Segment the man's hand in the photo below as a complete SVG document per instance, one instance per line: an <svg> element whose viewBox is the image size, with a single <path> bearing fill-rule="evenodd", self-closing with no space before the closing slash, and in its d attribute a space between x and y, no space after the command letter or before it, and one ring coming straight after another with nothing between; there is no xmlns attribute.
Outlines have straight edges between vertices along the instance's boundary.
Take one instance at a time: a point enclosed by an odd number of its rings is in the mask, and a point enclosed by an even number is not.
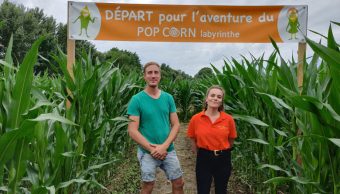
<svg viewBox="0 0 340 194"><path fill-rule="evenodd" d="M164 160L167 155L167 147L162 144L161 145L157 144L151 144L149 145L153 148L150 150L150 154L156 159L160 160Z"/></svg>

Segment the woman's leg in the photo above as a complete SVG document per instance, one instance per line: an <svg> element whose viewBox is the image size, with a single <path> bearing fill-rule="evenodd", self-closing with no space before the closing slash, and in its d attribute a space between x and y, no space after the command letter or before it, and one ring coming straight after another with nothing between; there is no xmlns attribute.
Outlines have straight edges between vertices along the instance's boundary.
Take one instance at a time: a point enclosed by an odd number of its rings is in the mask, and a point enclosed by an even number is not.
<svg viewBox="0 0 340 194"><path fill-rule="evenodd" d="M228 152L223 154L223 155L218 156L215 161L216 162L214 166L213 174L215 186L215 193L218 194L226 194L227 192L227 187L230 175L231 175L231 153L229 150Z"/></svg>
<svg viewBox="0 0 340 194"><path fill-rule="evenodd" d="M196 164L196 172L197 190L198 194L209 194L212 180L211 165L212 167L211 160L210 156L208 155L203 153L199 150L198 149Z"/></svg>

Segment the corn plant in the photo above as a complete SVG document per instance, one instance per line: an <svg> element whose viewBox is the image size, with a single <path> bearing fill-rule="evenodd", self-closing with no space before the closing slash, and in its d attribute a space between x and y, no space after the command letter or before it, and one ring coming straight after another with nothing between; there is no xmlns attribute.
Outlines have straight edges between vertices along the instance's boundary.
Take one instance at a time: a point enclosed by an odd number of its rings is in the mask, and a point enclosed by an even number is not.
<svg viewBox="0 0 340 194"><path fill-rule="evenodd" d="M140 89L140 78L137 74L123 75L120 70L107 63L101 64L97 61L93 62L90 54L84 54L77 61L74 67L74 79L71 78L66 66L66 56L61 52L54 54L53 59L61 68L63 75L51 77L47 74L33 76L33 69L38 60L38 46L44 38L40 38L33 44L32 49L27 53L23 62L16 68L11 57L12 39L9 44L6 55L4 60L0 60L1 65L0 78L0 118L1 122L0 129L0 191L11 193L81 193L90 191L96 188L106 189L98 179L99 175L106 171L105 166L113 164L120 159L131 143L127 135L126 128L128 121L124 116L128 100ZM66 101L72 102L70 108L66 108Z"/></svg>
<svg viewBox="0 0 340 194"><path fill-rule="evenodd" d="M175 88L174 98L177 103L177 106L180 111L180 116L181 120L186 121L188 121L188 117L190 116L190 112L193 112L192 101L193 103L194 98L196 95L194 90L192 81L188 80L182 80L180 81L176 81L178 82Z"/></svg>
<svg viewBox="0 0 340 194"><path fill-rule="evenodd" d="M243 172L252 177L253 185L259 185L254 190L269 193L275 193L279 191L291 193L339 193L339 163L340 159L339 144L340 108L338 102L340 98L339 77L339 46L335 41L330 27L327 42L327 47L314 42L307 38L307 42L315 53L308 63L304 58L304 79L301 95L299 92L296 75L298 62L293 59L287 63L280 55L280 51L275 42L273 42L275 50L267 60L262 57L257 59L252 57L250 61L244 57L241 63L235 60L225 61L225 65L221 71L213 67L216 76L211 83L217 83L225 89L226 93L225 102L227 111L232 113L237 122L239 138L236 145L235 159ZM296 161L301 153L301 163ZM302 134L297 134L298 129L302 131Z"/></svg>

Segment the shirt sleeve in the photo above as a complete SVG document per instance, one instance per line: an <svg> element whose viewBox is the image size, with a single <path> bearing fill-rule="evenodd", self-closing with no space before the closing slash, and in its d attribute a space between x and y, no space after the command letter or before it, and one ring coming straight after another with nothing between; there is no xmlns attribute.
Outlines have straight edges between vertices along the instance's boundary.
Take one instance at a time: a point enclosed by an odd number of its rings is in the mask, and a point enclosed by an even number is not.
<svg viewBox="0 0 340 194"><path fill-rule="evenodd" d="M187 136L191 138L195 138L195 126L194 122L195 124L194 119L195 121L194 117L192 117L189 123L187 132Z"/></svg>
<svg viewBox="0 0 340 194"><path fill-rule="evenodd" d="M135 96L133 96L130 101L128 106L127 113L130 116L140 116L139 106L138 101Z"/></svg>
<svg viewBox="0 0 340 194"><path fill-rule="evenodd" d="M230 127L230 131L229 138L233 138L233 139L237 138L237 135L235 122L233 118L231 116L229 122Z"/></svg>
<svg viewBox="0 0 340 194"><path fill-rule="evenodd" d="M170 99L169 97L170 105L170 113L172 113L176 112L176 107L174 99L172 95L169 95Z"/></svg>

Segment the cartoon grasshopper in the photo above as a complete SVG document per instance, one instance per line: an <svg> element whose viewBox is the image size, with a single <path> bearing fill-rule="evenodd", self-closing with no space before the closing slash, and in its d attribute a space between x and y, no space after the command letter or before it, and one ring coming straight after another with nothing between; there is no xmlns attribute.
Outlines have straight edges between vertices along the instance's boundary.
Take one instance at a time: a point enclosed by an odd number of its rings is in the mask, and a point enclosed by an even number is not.
<svg viewBox="0 0 340 194"><path fill-rule="evenodd" d="M286 31L290 33L291 34L290 41L294 36L294 39L297 39L297 35L300 25L298 19L298 10L295 8L290 8L287 13L288 13L288 23L286 29Z"/></svg>
<svg viewBox="0 0 340 194"><path fill-rule="evenodd" d="M82 30L85 29L86 35L88 37L89 37L87 31L87 30L90 20L93 24L94 22L96 17L92 18L91 17L90 12L87 6L85 6L80 12L80 16L72 23L74 23L79 19L80 19L81 25L80 29L80 33L79 36L83 35L82 34Z"/></svg>

